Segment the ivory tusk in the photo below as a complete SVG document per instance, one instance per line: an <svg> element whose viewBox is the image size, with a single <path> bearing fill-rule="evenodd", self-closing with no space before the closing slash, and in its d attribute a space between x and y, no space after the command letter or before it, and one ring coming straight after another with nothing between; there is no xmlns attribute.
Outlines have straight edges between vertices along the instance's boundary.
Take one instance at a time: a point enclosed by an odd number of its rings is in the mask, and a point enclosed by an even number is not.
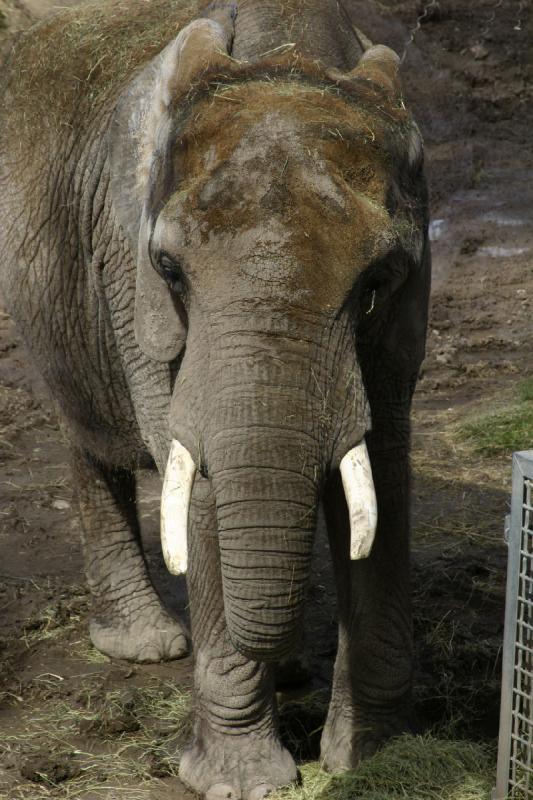
<svg viewBox="0 0 533 800"><path fill-rule="evenodd" d="M354 560L365 558L369 555L374 540L377 523L377 504L369 456L364 439L360 444L350 450L343 458L340 464L340 470L349 513L350 525L350 558Z"/></svg>
<svg viewBox="0 0 533 800"><path fill-rule="evenodd" d="M187 531L189 506L196 468L192 458L186 448L181 445L177 440L173 440L171 446L163 483L161 503L161 542L165 562L170 573L177 575L186 573L187 568Z"/></svg>

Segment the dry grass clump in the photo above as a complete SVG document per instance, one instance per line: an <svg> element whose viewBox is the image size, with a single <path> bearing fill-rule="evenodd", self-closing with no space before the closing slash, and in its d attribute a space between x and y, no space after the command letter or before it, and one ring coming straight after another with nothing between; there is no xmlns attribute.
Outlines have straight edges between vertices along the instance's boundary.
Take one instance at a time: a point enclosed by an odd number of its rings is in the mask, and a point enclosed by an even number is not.
<svg viewBox="0 0 533 800"><path fill-rule="evenodd" d="M372 758L362 762L357 769L338 776L332 776L322 772L317 762L305 765L302 769L302 786L283 790L272 796L280 800L383 800L398 798L405 800L487 800L494 778L495 755L491 747L473 742L441 739L430 736L414 736L406 735L393 740Z"/></svg>
<svg viewBox="0 0 533 800"><path fill-rule="evenodd" d="M455 511L439 511L432 517L428 516L419 522L414 533L415 545L419 548L425 546L432 549L437 541L446 539L446 550L461 548L466 543L495 544L495 530L500 535L502 527L502 512L484 509L478 509L475 518L468 518L465 514L464 509L460 508Z"/></svg>
<svg viewBox="0 0 533 800"><path fill-rule="evenodd" d="M94 647L87 635L83 638L71 643L71 655L75 658L85 663L92 664L105 664L111 662L111 658Z"/></svg>
<svg viewBox="0 0 533 800"><path fill-rule="evenodd" d="M60 601L50 604L24 625L22 638L28 648L36 643L60 638L78 629L82 616L86 616L88 605L88 597L86 593L79 593L69 597L68 602Z"/></svg>

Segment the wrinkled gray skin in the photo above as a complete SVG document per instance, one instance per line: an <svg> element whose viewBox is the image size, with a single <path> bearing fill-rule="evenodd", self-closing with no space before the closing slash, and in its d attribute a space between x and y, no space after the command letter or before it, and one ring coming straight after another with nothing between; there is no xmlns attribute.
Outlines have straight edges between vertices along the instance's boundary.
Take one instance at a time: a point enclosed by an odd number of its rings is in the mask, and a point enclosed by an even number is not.
<svg viewBox="0 0 533 800"><path fill-rule="evenodd" d="M130 77L94 115L50 133L40 119L40 147L32 148L27 130L16 140L5 124L0 143L0 275L3 294L60 407L70 439L92 605L91 637L96 647L114 657L148 661L181 657L188 647L183 627L163 610L149 580L141 548L135 504L135 468L155 464L163 472L172 436L186 446L198 465L189 518L189 589L195 658L196 716L194 739L181 760L182 780L213 800L229 796L254 800L297 777L294 762L278 738L271 664L288 655L299 630L319 502L323 498L339 597L339 641L331 703L322 739L323 766L333 771L352 767L405 724L411 681L411 635L408 564L409 406L424 347L429 279L424 180L419 153L407 180L412 250L392 247L389 228L395 212L390 190L398 174L389 159L382 207L333 180L314 136L275 94L260 89L267 112L246 95L250 118L230 117L229 101L202 113L226 113L230 142L222 156L202 130L196 156L192 139L176 170L168 169L177 140L169 132L181 109L162 103L159 58ZM361 57L360 44L335 3L305 3L309 17L297 16L290 36L275 3L241 2L236 12L216 9L222 38L234 59L252 60L289 39L313 59L347 72ZM349 562L349 522L339 472L339 461L369 428L368 404L373 428L367 435L379 508L378 535L369 559ZM149 262L161 270L161 251L169 256L171 292ZM154 134L153 113L168 115ZM212 127L214 144L225 124ZM15 114L8 99L2 115Z"/></svg>

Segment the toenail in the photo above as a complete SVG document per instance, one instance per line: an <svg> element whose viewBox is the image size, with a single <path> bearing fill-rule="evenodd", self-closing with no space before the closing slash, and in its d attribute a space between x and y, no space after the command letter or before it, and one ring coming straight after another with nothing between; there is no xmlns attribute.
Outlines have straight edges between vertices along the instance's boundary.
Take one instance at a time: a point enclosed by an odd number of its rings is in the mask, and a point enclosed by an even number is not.
<svg viewBox="0 0 533 800"><path fill-rule="evenodd" d="M206 800L239 800L241 794L237 794L232 786L228 784L219 783L211 786L205 796Z"/></svg>
<svg viewBox="0 0 533 800"><path fill-rule="evenodd" d="M261 800L266 797L270 794L275 791L275 787L271 784L260 784L250 791L248 798L248 800Z"/></svg>

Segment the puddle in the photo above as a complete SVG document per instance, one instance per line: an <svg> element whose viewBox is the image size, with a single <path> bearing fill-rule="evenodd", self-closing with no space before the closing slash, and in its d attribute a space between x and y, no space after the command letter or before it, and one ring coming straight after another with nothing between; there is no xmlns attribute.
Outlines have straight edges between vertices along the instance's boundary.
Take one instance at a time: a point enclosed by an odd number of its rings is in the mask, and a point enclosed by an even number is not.
<svg viewBox="0 0 533 800"><path fill-rule="evenodd" d="M446 231L448 226L447 220L443 219L435 219L430 222L428 231L429 237L430 242L438 241Z"/></svg>
<svg viewBox="0 0 533 800"><path fill-rule="evenodd" d="M487 255L491 257L499 257L503 258L521 255L529 251L530 247L513 247L493 246L479 247L478 254Z"/></svg>
<svg viewBox="0 0 533 800"><path fill-rule="evenodd" d="M528 222L524 219L513 217L506 216L498 214L497 212L491 211L483 215L483 219L487 221L494 222L499 225L516 227L525 225Z"/></svg>

